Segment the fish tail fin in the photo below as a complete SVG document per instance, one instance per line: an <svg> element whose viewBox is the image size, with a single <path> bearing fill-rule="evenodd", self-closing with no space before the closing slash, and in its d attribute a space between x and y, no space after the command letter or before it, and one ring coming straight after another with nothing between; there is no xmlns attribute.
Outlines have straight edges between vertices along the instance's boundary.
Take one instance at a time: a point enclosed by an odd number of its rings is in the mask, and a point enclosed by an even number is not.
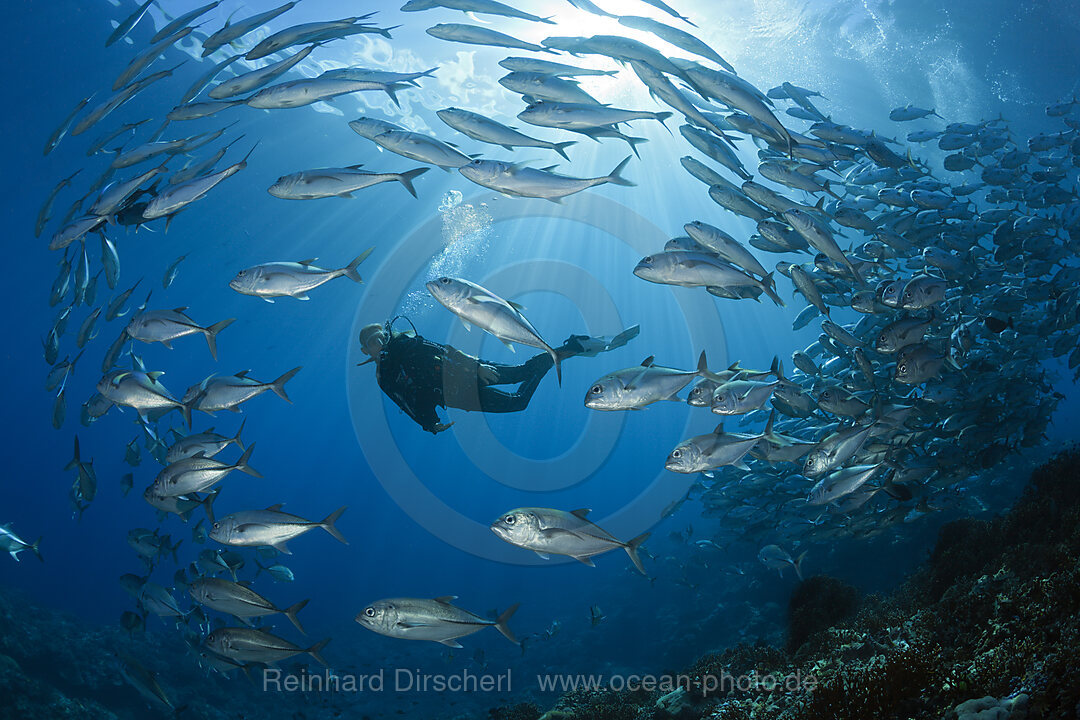
<svg viewBox="0 0 1080 720"><path fill-rule="evenodd" d="M773 437L773 426L776 412L773 409L770 414L765 427L762 434L764 438L769 438Z"/></svg>
<svg viewBox="0 0 1080 720"><path fill-rule="evenodd" d="M801 565L806 556L809 551L804 551L794 560L793 565L794 569L799 580L801 581L804 579L802 573Z"/></svg>
<svg viewBox="0 0 1080 720"><path fill-rule="evenodd" d="M785 307L785 303L775 290L775 281L772 272L765 275L763 282L763 290L768 297L779 307Z"/></svg>
<svg viewBox="0 0 1080 720"><path fill-rule="evenodd" d="M209 349L214 360L217 361L217 355L216 338L217 334L234 322L237 318L230 318L214 324L209 327L204 329L204 332Z"/></svg>
<svg viewBox="0 0 1080 720"><path fill-rule="evenodd" d="M285 384L301 370L303 366L298 366L282 375L271 383L271 390L281 398L288 402L292 402L285 391Z"/></svg>
<svg viewBox="0 0 1080 720"><path fill-rule="evenodd" d="M357 271L357 267L370 255L374 248L369 248L354 259L347 267L342 270L342 273L350 279L357 283L361 283L363 281Z"/></svg>
<svg viewBox="0 0 1080 720"><path fill-rule="evenodd" d="M198 401L198 397L187 404L179 404L179 408L181 411L184 421L188 428L191 428L192 424L192 406Z"/></svg>
<svg viewBox="0 0 1080 720"><path fill-rule="evenodd" d="M563 158L568 161L570 160L564 149L568 147L576 144L576 141L566 141L568 142L553 143L551 149L558 153Z"/></svg>
<svg viewBox="0 0 1080 720"><path fill-rule="evenodd" d="M700 353L697 365L697 372L704 378L717 382L721 382L723 380L708 368L706 353L704 350Z"/></svg>
<svg viewBox="0 0 1080 720"><path fill-rule="evenodd" d="M330 666L322 656L321 652L331 640L331 638L326 638L309 648L305 651L321 664L329 668Z"/></svg>
<svg viewBox="0 0 1080 720"><path fill-rule="evenodd" d="M262 565L256 557L255 562L257 569L254 577L257 579L260 574L267 568Z"/></svg>
<svg viewBox="0 0 1080 720"><path fill-rule="evenodd" d="M336 527L336 523L347 508L347 506L343 506L332 513L321 522L319 525L340 542L347 545L349 543Z"/></svg>
<svg viewBox="0 0 1080 720"><path fill-rule="evenodd" d="M206 494L202 502L207 517L212 525L216 522L213 510L213 505L220 491L220 487Z"/></svg>
<svg viewBox="0 0 1080 720"><path fill-rule="evenodd" d="M618 185L632 187L636 185L636 184L622 177L621 173L631 158L628 156L617 165L605 179L606 182Z"/></svg>
<svg viewBox="0 0 1080 720"><path fill-rule="evenodd" d="M649 577L644 568L638 553L639 548L651 533L646 532L628 541L625 546L625 550L636 568L642 575Z"/></svg>
<svg viewBox="0 0 1080 720"><path fill-rule="evenodd" d="M43 537L40 537L32 543L29 548L33 553L39 560L39 561L44 562L43 558L40 551L40 544Z"/></svg>
<svg viewBox="0 0 1080 720"><path fill-rule="evenodd" d="M386 28L379 29L378 34L388 39L392 39L390 32L392 30L402 26L398 25L397 26L393 26Z"/></svg>
<svg viewBox="0 0 1080 720"><path fill-rule="evenodd" d="M296 614L305 607L310 601L309 599L305 599L281 611L286 617L301 633L306 635L306 632L302 626Z"/></svg>
<svg viewBox="0 0 1080 720"><path fill-rule="evenodd" d="M783 362L775 354L771 364L769 373L773 375L778 380L784 380Z"/></svg>
<svg viewBox="0 0 1080 720"><path fill-rule="evenodd" d="M183 540L179 540L173 545L168 549L171 555L174 563L178 563L177 551L183 542Z"/></svg>
<svg viewBox="0 0 1080 720"><path fill-rule="evenodd" d="M243 430L246 423L246 417L242 422L235 435L231 441L243 450L246 449L241 439L241 434Z"/></svg>
<svg viewBox="0 0 1080 720"><path fill-rule="evenodd" d="M649 139L629 136L624 136L623 138L630 147L635 156L640 159L640 155L637 148L638 145L649 141L647 140Z"/></svg>
<svg viewBox="0 0 1080 720"><path fill-rule="evenodd" d="M397 179L403 186L414 198L418 197L412 182L412 180L431 169L427 167L421 167L400 174Z"/></svg>
<svg viewBox="0 0 1080 720"><path fill-rule="evenodd" d="M550 356L552 357L554 366L556 371L557 379L560 388L562 384L561 361L561 358L556 350L550 347L546 348Z"/></svg>
<svg viewBox="0 0 1080 720"><path fill-rule="evenodd" d="M397 107L400 108L400 103L396 94L398 90L409 87L405 84L395 83L384 85L383 90ZM237 102L243 102L242 100Z"/></svg>
<svg viewBox="0 0 1080 720"><path fill-rule="evenodd" d="M520 603L516 603L498 616L495 625L496 629L511 642L519 646L522 644L518 641L508 626L507 623L510 618L520 607Z"/></svg>
<svg viewBox="0 0 1080 720"><path fill-rule="evenodd" d="M254 477L260 478L264 477L257 471L248 465L248 462L253 451L257 443L251 443L245 450L235 465L235 469Z"/></svg>
<svg viewBox="0 0 1080 720"><path fill-rule="evenodd" d="M77 434L74 438L74 444L73 459L64 467L65 471L71 470L77 467L80 461L80 446Z"/></svg>

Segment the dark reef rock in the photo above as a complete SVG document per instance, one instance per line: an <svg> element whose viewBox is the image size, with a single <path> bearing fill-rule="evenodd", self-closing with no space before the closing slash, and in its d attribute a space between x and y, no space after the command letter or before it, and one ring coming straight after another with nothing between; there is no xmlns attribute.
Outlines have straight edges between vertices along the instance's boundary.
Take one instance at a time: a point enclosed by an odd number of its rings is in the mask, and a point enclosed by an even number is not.
<svg viewBox="0 0 1080 720"><path fill-rule="evenodd" d="M696 683L708 677L751 675L801 679L794 692L788 686L761 686L749 693L724 688L710 693L690 687L697 703L682 710L678 717L717 720L971 720L991 716L1000 720L1075 720L1080 714L1080 522L1080 452L1061 453L1034 472L1023 496L1007 514L989 521L961 520L943 526L931 558L891 597L867 597L853 616L857 601L849 587L829 578L813 578L799 587L791 600L787 650L761 645L742 645L702 657L683 673ZM548 720L636 720L658 717L655 699L621 692L563 698Z"/></svg>
<svg viewBox="0 0 1080 720"><path fill-rule="evenodd" d="M489 711L489 720L537 720L541 715L541 711L538 706L532 703L521 703L510 706L505 706L493 709Z"/></svg>
<svg viewBox="0 0 1080 720"><path fill-rule="evenodd" d="M834 578L821 575L810 578L799 584L790 598L788 612L788 626L787 649L791 652L796 652L811 635L831 627L853 615L856 609L858 600L858 591L854 587Z"/></svg>

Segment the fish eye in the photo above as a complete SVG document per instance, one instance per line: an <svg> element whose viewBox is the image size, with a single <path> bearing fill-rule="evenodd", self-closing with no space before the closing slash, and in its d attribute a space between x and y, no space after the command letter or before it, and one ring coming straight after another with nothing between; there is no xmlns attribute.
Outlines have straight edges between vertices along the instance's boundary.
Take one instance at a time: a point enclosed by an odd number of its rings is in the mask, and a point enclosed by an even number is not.
<svg viewBox="0 0 1080 720"><path fill-rule="evenodd" d="M215 529L219 529L220 527L220 522L216 522L213 524L213 528Z"/></svg>
<svg viewBox="0 0 1080 720"><path fill-rule="evenodd" d="M677 449L672 452L672 457L677 459L681 457L682 454L680 450Z"/></svg>
<svg viewBox="0 0 1080 720"><path fill-rule="evenodd" d="M642 261L642 263L649 264L653 263L653 257L651 256L646 256Z"/></svg>
<svg viewBox="0 0 1080 720"><path fill-rule="evenodd" d="M907 368L906 364L901 363L903 364L898 365L897 370L898 374L906 374Z"/></svg>
<svg viewBox="0 0 1080 720"><path fill-rule="evenodd" d="M450 279L446 277L442 277L441 279L440 277L440 283L446 285L450 284Z"/></svg>
<svg viewBox="0 0 1080 720"><path fill-rule="evenodd" d="M507 515L504 519L504 523L508 525L512 525L516 523L516 518L512 515Z"/></svg>
<svg viewBox="0 0 1080 720"><path fill-rule="evenodd" d="M602 393L603 389L603 385L597 384L591 388L590 392L594 394L598 394Z"/></svg>
<svg viewBox="0 0 1080 720"><path fill-rule="evenodd" d="M822 400L828 400L831 396L831 391L826 390L822 392L820 396Z"/></svg>
<svg viewBox="0 0 1080 720"><path fill-rule="evenodd" d="M369 607L365 609L364 614L368 617L374 617L376 613L375 609L373 607Z"/></svg>
<svg viewBox="0 0 1080 720"><path fill-rule="evenodd" d="M883 332L879 337L879 341L880 345L885 343L887 339L885 334Z"/></svg>

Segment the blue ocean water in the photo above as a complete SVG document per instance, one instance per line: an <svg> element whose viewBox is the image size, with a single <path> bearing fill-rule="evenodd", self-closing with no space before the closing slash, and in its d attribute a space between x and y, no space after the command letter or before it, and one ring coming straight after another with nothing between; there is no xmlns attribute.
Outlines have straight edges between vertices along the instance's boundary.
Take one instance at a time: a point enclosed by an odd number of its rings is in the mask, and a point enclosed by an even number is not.
<svg viewBox="0 0 1080 720"><path fill-rule="evenodd" d="M235 123L225 140L243 135L225 158L233 163L255 146L247 167L164 227L106 228L122 258L119 292L141 278L131 306L152 289L152 308L184 307L200 324L238 318L219 338L215 363L198 337L179 339L173 349L136 343L135 350L176 396L208 375L247 371L262 381L303 366L287 387L292 405L268 393L233 413L195 420L230 436L245 419L244 440L257 445L250 462L265 477L230 476L216 505L218 514L285 503L285 509L316 521L343 505L346 547L319 530L292 542L294 584L256 582L260 591L283 603L312 598L303 616L311 639L334 638L324 654L336 669L481 667L515 669L516 692L459 700L474 710L537 692L532 677L545 672L641 672L680 667L704 652L742 640L776 639L794 577L768 569L755 559L762 544L790 544L782 510L770 508L773 530L733 541L733 518L704 518L695 499L661 521L661 513L684 496L695 478L663 471L664 458L681 439L712 430L716 419L679 403L661 403L640 412L601 414L583 407L584 392L597 377L654 355L659 363L690 369L703 349L713 367L765 367L816 340L819 326L790 329L803 304L716 300L702 291L648 284L630 274L637 261L700 218L745 239L754 223L722 211L677 163L689 146L657 123L636 123L632 133L649 139L625 171L636 187L604 186L557 203L500 196L436 167L416 181L418 200L392 182L361 191L354 198L286 202L265 192L277 177L306 168L363 164L366 170L401 172L416 166L353 134L346 122L360 115L384 118L498 160L554 162L546 151L480 145L442 125L433 111L454 104L516 125L519 99L499 85L498 59L517 52L444 43L423 33L436 22L471 22L451 9L401 14L395 4L304 0L271 28L371 11L382 26L397 25L392 40L366 35L327 44L300 68L302 76L352 64L404 72L440 69L402 94L400 109L379 93L351 94L312 108L266 111L242 107L167 128L170 139ZM14 30L5 46L9 103L3 118L5 216L8 221L8 317L4 347L6 467L2 520L28 540L41 535L44 563L0 561L0 583L94 625L114 623L133 604L116 579L144 568L125 540L130 528L159 526L140 494L161 468L144 449L139 467L124 464L124 446L142 434L133 411L114 410L87 428L79 424L79 405L93 394L101 358L127 319L103 322L66 388L67 418L59 432L49 425L55 395L44 392L41 343L57 312L46 303L59 254L45 248L66 209L108 164L107 156L85 157L86 143L107 126L149 118L143 139L205 67L187 51L171 48L153 69L185 64L82 137L67 137L46 157L40 151L49 134L83 96L99 100L154 29L144 20L125 43L102 47L112 25L135 9L133 3L30 1L8 8ZM833 120L893 137L909 130L887 120L889 109L911 102L959 122L1006 116L1017 138L1048 131L1044 106L1073 96L1078 83L1080 13L1067 3L762 1L738 5L685 0L678 7L742 76L764 90L786 81L821 92ZM524 305L532 323L552 345L572 334L611 335L638 323L642 334L618 351L566 361L561 387L549 373L526 411L502 416L447 410L453 429L435 436L424 432L382 395L356 343L359 327L405 314L423 336L499 362L524 362L532 350L510 351L475 328L470 334L425 292L423 282L439 275L466 277ZM505 510L523 505L592 509L591 518L621 540L649 531L650 580L639 576L621 552L599 556L593 569L567 559L548 561L500 542L486 527ZM463 651L375 636L352 620L369 602L384 597L445 597L479 614L521 603L510 624L527 643L524 653L490 630L465 639ZM867 592L889 590L922 559L940 523L974 507L966 502L870 539L852 538L803 545L806 570L841 577ZM238 270L260 263L318 257L323 267L341 267L369 246L375 251L360 267L364 285L335 279L303 302L281 297L273 305L234 292L227 285ZM551 35L631 34L616 23L553 0L534 0L526 8L557 23L549 26L486 16L486 26L536 41ZM560 170L581 178L605 175L627 155L625 144L581 138ZM96 500L78 518L67 501L72 475L64 470L76 434L101 483ZM613 78L584 78L581 87L620 107L660 109L628 70ZM1054 360L1064 395L1047 434L1050 449L1074 442L1078 406L1070 375ZM434 717L440 700L430 696L365 698L366 708ZM1020 487L1004 477L964 488L987 511L1005 507ZM60 195L45 235L33 240L36 210L57 181L82 166L78 182ZM189 525L172 515L160 524L180 545L180 568L204 548L192 536ZM229 17L270 9L275 3L225 1L202 18L212 31ZM78 353L70 339L91 308L75 309L61 357ZM670 20L643 3L619 0L617 10ZM193 1L162 0L171 18L197 6ZM162 288L164 269L185 254L172 286ZM168 586L176 567L164 561L152 577ZM148 633L172 634L171 624L149 618ZM119 478L135 475L134 491L122 497ZM724 538L718 551L694 545L710 537ZM198 687L169 687L177 696L200 693ZM594 627L589 617L595 605L606 617ZM95 237L87 242L95 268L99 256ZM98 303L114 296L99 280Z"/></svg>

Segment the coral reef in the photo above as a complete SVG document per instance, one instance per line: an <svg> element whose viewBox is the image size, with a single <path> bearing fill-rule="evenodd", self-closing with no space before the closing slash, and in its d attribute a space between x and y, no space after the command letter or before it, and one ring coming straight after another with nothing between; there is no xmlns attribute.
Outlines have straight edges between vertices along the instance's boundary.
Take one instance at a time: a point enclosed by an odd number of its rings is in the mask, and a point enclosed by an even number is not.
<svg viewBox="0 0 1080 720"><path fill-rule="evenodd" d="M809 636L833 626L853 615L857 607L858 593L855 588L837 579L825 576L814 576L799 585L793 593L789 602L787 648L791 652L797 651Z"/></svg>
<svg viewBox="0 0 1080 720"><path fill-rule="evenodd" d="M787 648L744 644L701 658L682 674L690 679L687 696L697 701L681 708L678 718L720 720L1021 720L1029 717L1063 720L1080 716L1080 685L1075 680L1080 669L1080 451L1063 452L1033 473L1024 494L1007 514L988 521L964 519L944 525L929 560L892 596L858 599L853 589L831 578L814 577L801 584L790 600ZM656 717L655 697L611 692L564 696L557 706L561 720L637 720ZM706 678L733 677L799 678L799 685L706 686Z"/></svg>

